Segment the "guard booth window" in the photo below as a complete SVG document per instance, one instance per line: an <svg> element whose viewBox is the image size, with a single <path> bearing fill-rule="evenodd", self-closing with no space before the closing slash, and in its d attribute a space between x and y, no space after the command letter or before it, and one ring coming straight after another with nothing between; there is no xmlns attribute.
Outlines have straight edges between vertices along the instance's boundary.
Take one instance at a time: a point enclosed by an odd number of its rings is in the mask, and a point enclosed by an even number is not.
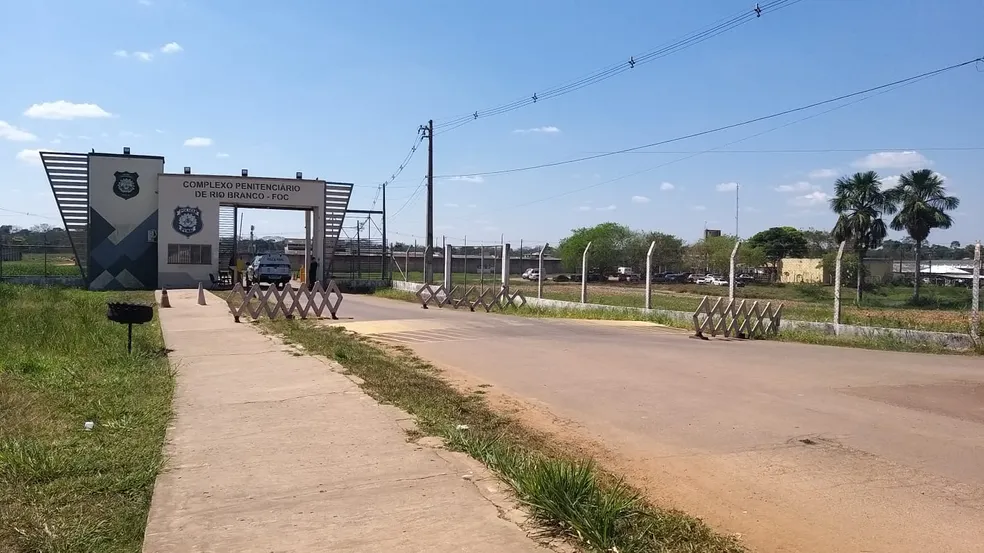
<svg viewBox="0 0 984 553"><path fill-rule="evenodd" d="M211 244L168 244L168 264L187 265L211 265L212 261L212 248Z"/></svg>

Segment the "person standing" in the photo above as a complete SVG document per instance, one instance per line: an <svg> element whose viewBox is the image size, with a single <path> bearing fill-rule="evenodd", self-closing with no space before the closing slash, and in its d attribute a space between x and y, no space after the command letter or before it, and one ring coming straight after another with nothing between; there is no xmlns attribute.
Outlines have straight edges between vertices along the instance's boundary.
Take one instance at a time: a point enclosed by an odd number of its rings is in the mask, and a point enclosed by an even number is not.
<svg viewBox="0 0 984 553"><path fill-rule="evenodd" d="M308 286L309 290L313 289L314 283L316 282L317 278L318 262L316 257L312 256L307 276Z"/></svg>

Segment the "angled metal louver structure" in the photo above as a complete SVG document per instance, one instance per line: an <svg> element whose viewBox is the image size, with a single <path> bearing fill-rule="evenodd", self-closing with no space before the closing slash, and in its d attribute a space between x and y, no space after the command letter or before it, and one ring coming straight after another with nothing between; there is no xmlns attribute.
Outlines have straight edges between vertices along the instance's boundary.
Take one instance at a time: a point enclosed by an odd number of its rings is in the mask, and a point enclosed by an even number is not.
<svg viewBox="0 0 984 553"><path fill-rule="evenodd" d="M60 152L40 152L40 156L74 252L75 257L84 281L88 283L88 234L89 212L88 154Z"/></svg>
<svg viewBox="0 0 984 553"><path fill-rule="evenodd" d="M324 220L324 250L320 266L322 270L322 278L330 274L331 266L338 240L341 231L353 188L353 184L326 182L325 187Z"/></svg>

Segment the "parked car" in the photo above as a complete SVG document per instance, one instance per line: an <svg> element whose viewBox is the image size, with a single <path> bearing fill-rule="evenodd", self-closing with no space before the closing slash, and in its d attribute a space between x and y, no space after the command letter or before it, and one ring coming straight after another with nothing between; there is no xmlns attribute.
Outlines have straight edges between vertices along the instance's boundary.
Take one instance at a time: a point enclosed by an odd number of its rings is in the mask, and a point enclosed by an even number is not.
<svg viewBox="0 0 984 553"><path fill-rule="evenodd" d="M572 279L566 275L562 274L558 275L557 275L551 279L555 282L568 282Z"/></svg>
<svg viewBox="0 0 984 553"><path fill-rule="evenodd" d="M717 286L726 286L730 283L728 280L721 277L715 276L711 276L706 278L704 283L707 284Z"/></svg>
<svg viewBox="0 0 984 553"><path fill-rule="evenodd" d="M540 274L539 269L531 269L528 273L528 274L526 278L531 281L538 281L540 276Z"/></svg>
<svg viewBox="0 0 984 553"><path fill-rule="evenodd" d="M290 284L291 276L291 269L288 257L284 254L280 253L264 254L256 256L247 268L245 277L247 287L257 283L262 284L262 283L273 284L280 288Z"/></svg>
<svg viewBox="0 0 984 553"><path fill-rule="evenodd" d="M537 269L532 268L528 268L522 273L521 278L529 280L530 278L530 274Z"/></svg>

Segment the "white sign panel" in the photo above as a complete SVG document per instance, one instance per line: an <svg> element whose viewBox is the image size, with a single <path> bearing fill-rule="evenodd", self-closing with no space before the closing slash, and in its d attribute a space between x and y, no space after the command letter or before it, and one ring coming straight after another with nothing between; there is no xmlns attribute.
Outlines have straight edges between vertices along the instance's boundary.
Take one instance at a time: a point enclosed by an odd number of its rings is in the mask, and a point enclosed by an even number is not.
<svg viewBox="0 0 984 553"><path fill-rule="evenodd" d="M160 186L163 193L175 201L189 204L200 203L212 203L228 205L293 208L320 207L324 202L324 181L294 179L272 179L253 177L210 176L198 175L160 175Z"/></svg>

